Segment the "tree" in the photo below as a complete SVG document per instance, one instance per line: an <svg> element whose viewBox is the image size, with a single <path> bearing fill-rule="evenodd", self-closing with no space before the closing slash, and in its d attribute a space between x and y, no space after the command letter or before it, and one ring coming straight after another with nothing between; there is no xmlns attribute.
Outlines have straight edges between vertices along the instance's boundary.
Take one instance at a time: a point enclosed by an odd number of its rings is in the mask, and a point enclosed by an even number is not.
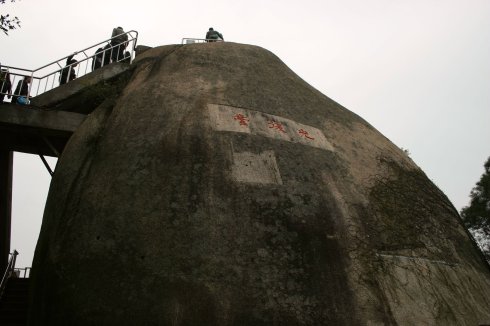
<svg viewBox="0 0 490 326"><path fill-rule="evenodd" d="M7 36L9 31L15 29L17 25L19 28L20 26L20 21L17 16L12 18L9 14L4 15L0 13L0 28ZM0 0L0 4L5 4L5 0ZM11 2L15 2L15 0L11 0Z"/></svg>
<svg viewBox="0 0 490 326"><path fill-rule="evenodd" d="M464 207L461 211L461 216L465 225L474 236L487 259L490 263L490 156L484 165L485 170L480 179L470 193L471 200L469 206Z"/></svg>

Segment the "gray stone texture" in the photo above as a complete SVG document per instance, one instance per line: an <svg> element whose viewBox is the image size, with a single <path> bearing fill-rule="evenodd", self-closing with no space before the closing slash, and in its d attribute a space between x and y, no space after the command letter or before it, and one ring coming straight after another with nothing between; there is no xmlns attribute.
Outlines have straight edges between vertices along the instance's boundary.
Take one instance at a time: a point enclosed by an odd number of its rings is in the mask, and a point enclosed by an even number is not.
<svg viewBox="0 0 490 326"><path fill-rule="evenodd" d="M50 189L32 272L31 325L432 325L476 325L490 322L490 270L459 221L458 214L447 198L404 153L361 118L315 90L295 74L273 54L259 47L229 43L163 46L145 51L133 62L132 75L91 113L71 138L58 163ZM307 146L308 137L314 134L325 138L315 146ZM212 117L209 107L226 106L221 115ZM243 117L224 113L244 111ZM287 129L281 130L280 121L287 121ZM224 128L218 118L232 126Z"/></svg>

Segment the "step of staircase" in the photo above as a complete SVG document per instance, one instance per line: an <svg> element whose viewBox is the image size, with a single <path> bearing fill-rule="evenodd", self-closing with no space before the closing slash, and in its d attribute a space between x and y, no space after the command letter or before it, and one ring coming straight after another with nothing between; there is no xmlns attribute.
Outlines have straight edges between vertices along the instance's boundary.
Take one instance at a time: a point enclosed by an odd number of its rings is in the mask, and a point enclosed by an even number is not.
<svg viewBox="0 0 490 326"><path fill-rule="evenodd" d="M0 297L0 325L5 326L25 326L27 323L28 303L29 295L28 297L29 282L29 278L12 278L8 280L4 293L1 299Z"/></svg>

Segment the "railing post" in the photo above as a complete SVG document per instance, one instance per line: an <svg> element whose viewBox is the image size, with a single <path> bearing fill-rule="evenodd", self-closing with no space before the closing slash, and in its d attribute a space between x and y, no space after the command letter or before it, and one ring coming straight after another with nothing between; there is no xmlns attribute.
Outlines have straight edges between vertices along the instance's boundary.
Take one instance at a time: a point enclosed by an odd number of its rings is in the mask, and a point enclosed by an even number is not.
<svg viewBox="0 0 490 326"><path fill-rule="evenodd" d="M31 72L30 79L29 88L28 86L27 100L30 101L31 95L31 91L34 80L34 72Z"/></svg>
<svg viewBox="0 0 490 326"><path fill-rule="evenodd" d="M17 250L14 249L14 252L12 254L12 262L11 267L13 271L16 263L16 259L19 253L18 254Z"/></svg>

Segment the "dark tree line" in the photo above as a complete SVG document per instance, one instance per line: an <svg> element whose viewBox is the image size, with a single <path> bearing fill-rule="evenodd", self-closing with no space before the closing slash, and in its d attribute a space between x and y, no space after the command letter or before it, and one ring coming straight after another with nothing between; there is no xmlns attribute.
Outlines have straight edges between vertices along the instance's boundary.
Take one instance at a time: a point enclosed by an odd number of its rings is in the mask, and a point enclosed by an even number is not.
<svg viewBox="0 0 490 326"><path fill-rule="evenodd" d="M20 21L18 17L12 17L8 14L2 15L4 14L0 14L0 28L7 36L9 31L15 29L16 27L20 27ZM0 0L0 4L5 4L5 0ZM10 0L11 2L15 2L15 0Z"/></svg>
<svg viewBox="0 0 490 326"><path fill-rule="evenodd" d="M472 233L478 241L481 248L488 261L490 262L490 156L484 164L485 170L480 179L470 193L470 204L461 210L461 216L465 225Z"/></svg>

